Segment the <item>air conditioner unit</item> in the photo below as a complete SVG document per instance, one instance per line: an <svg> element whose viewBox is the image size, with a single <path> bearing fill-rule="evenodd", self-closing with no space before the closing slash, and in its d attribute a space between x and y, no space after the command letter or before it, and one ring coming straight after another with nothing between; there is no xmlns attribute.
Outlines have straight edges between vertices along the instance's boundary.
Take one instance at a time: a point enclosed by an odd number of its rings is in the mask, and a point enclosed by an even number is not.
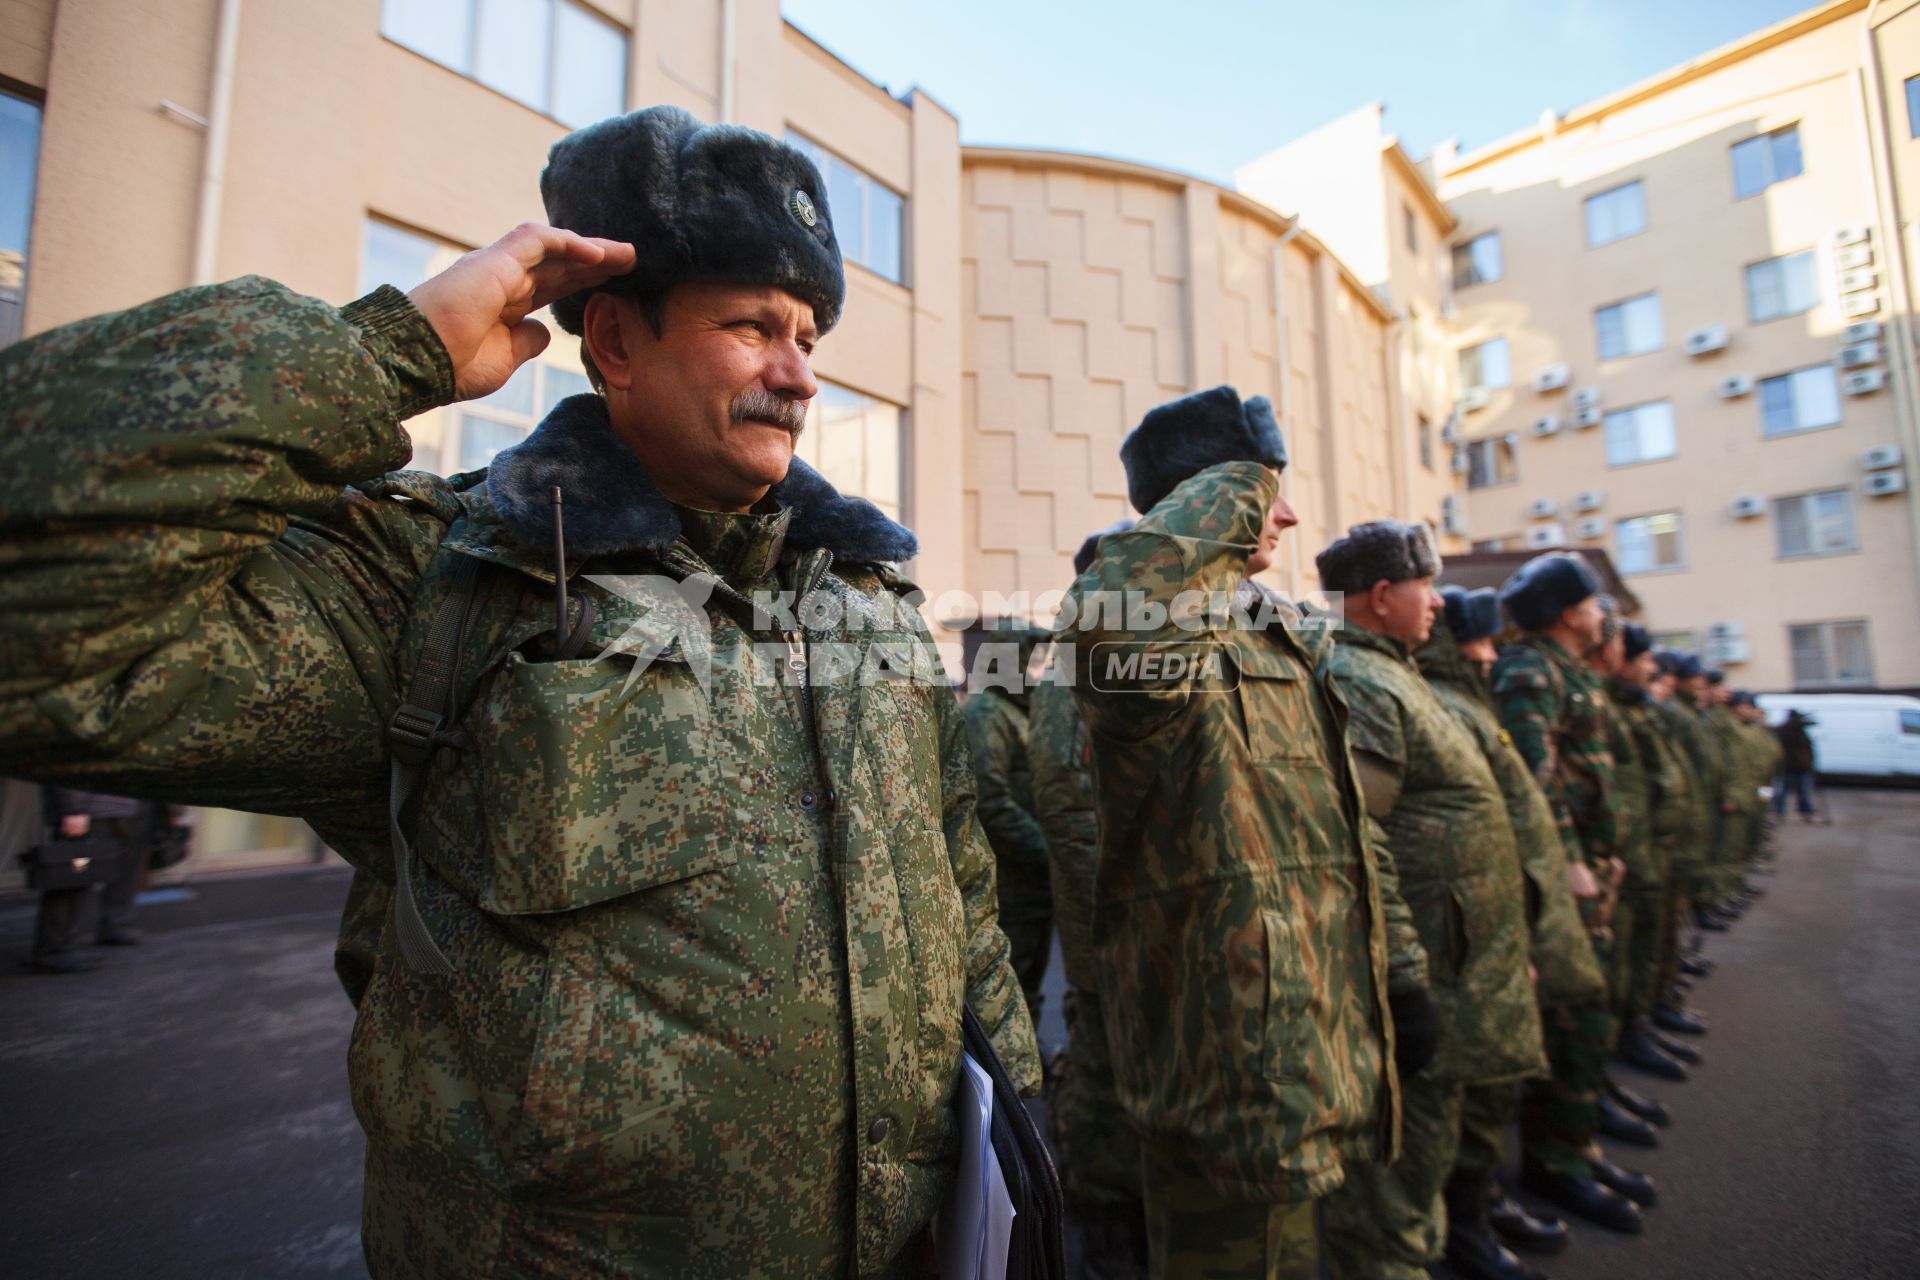
<svg viewBox="0 0 1920 1280"><path fill-rule="evenodd" d="M1839 276L1839 289L1844 294L1851 294L1873 289L1877 286L1877 273L1869 267L1841 272Z"/></svg>
<svg viewBox="0 0 1920 1280"><path fill-rule="evenodd" d="M1873 249L1867 245L1854 245L1837 249L1835 255L1836 266L1841 270L1852 270L1871 266L1874 260Z"/></svg>
<svg viewBox="0 0 1920 1280"><path fill-rule="evenodd" d="M1745 637L1744 627L1741 622L1729 620L1710 624L1706 629L1706 636L1710 641L1719 640L1739 639Z"/></svg>
<svg viewBox="0 0 1920 1280"><path fill-rule="evenodd" d="M1899 466L1902 460L1902 451L1898 445L1889 444L1873 448L1863 452L1860 456L1860 462L1863 469L1870 471L1879 470Z"/></svg>
<svg viewBox="0 0 1920 1280"><path fill-rule="evenodd" d="M1837 362L1840 368L1856 368L1873 364L1879 361L1881 355L1879 342L1876 338L1843 347L1839 352Z"/></svg>
<svg viewBox="0 0 1920 1280"><path fill-rule="evenodd" d="M1468 522L1456 495L1446 495L1442 501L1442 529L1447 535L1464 538L1468 536L1469 530Z"/></svg>
<svg viewBox="0 0 1920 1280"><path fill-rule="evenodd" d="M1752 375L1740 374L1727 377L1719 382L1717 389L1720 398L1727 399L1742 397L1752 393L1756 382Z"/></svg>
<svg viewBox="0 0 1920 1280"><path fill-rule="evenodd" d="M1684 349L1689 356L1700 356L1724 349L1728 344L1729 338L1727 328L1723 325L1710 325L1691 330L1684 337Z"/></svg>
<svg viewBox="0 0 1920 1280"><path fill-rule="evenodd" d="M1488 390L1483 387L1475 387L1464 390L1458 402L1458 408L1464 412L1474 412L1487 409L1491 398Z"/></svg>
<svg viewBox="0 0 1920 1280"><path fill-rule="evenodd" d="M1534 526L1527 530L1525 536L1527 549L1540 550L1564 546L1566 542L1564 527L1557 523Z"/></svg>
<svg viewBox="0 0 1920 1280"><path fill-rule="evenodd" d="M1863 487L1864 492L1869 496L1887 496L1904 492L1906 485L1906 477L1904 471L1879 471L1866 477Z"/></svg>
<svg viewBox="0 0 1920 1280"><path fill-rule="evenodd" d="M1535 372L1531 380L1533 390L1540 393L1545 393L1561 389L1567 386L1570 380L1571 372L1569 366L1563 362L1542 367Z"/></svg>
<svg viewBox="0 0 1920 1280"><path fill-rule="evenodd" d="M1573 422L1575 427L1584 429L1599 425L1604 419L1604 412L1597 406L1582 407L1574 413Z"/></svg>
<svg viewBox="0 0 1920 1280"><path fill-rule="evenodd" d="M1852 344L1880 338L1882 331L1882 324L1876 320L1867 320L1848 324L1843 333L1843 343Z"/></svg>
<svg viewBox="0 0 1920 1280"><path fill-rule="evenodd" d="M1755 494L1738 496L1730 503L1729 512L1734 519L1748 519L1764 514L1767 504L1764 496Z"/></svg>
<svg viewBox="0 0 1920 1280"><path fill-rule="evenodd" d="M1544 415L1533 420L1531 428L1532 434L1537 437L1551 436L1560 430L1560 419L1553 415Z"/></svg>
<svg viewBox="0 0 1920 1280"><path fill-rule="evenodd" d="M1454 474L1463 475L1468 474L1471 469L1471 460L1469 450L1463 446L1454 448L1451 460L1451 470Z"/></svg>
<svg viewBox="0 0 1920 1280"><path fill-rule="evenodd" d="M1850 317L1865 316L1877 313L1881 307L1878 291L1848 295L1842 299L1842 309L1844 314Z"/></svg>
<svg viewBox="0 0 1920 1280"><path fill-rule="evenodd" d="M1572 393L1571 401L1575 409L1580 409L1598 407L1602 398L1602 393L1599 387L1590 386L1577 389Z"/></svg>
<svg viewBox="0 0 1920 1280"><path fill-rule="evenodd" d="M1863 369L1853 371L1843 375L1840 381L1842 391L1848 395L1862 395L1878 391L1884 386L1885 372L1879 369Z"/></svg>
<svg viewBox="0 0 1920 1280"><path fill-rule="evenodd" d="M1751 649L1749 642L1744 639L1729 638L1720 640L1708 639L1703 648L1703 656L1710 665L1721 667L1742 664L1750 661Z"/></svg>
<svg viewBox="0 0 1920 1280"><path fill-rule="evenodd" d="M1558 503L1552 497L1543 497L1536 499L1529 503L1527 510L1527 516L1531 519L1549 519L1558 512Z"/></svg>
<svg viewBox="0 0 1920 1280"><path fill-rule="evenodd" d="M1870 240L1870 227L1866 225L1848 225L1836 229L1832 237L1834 245L1842 247L1866 243Z"/></svg>
<svg viewBox="0 0 1920 1280"><path fill-rule="evenodd" d="M1575 523L1575 532L1577 537L1584 540L1592 540L1601 538L1605 536L1607 524L1606 519L1599 517L1586 517Z"/></svg>
<svg viewBox="0 0 1920 1280"><path fill-rule="evenodd" d="M1596 489L1581 490L1575 495L1572 501L1573 509L1578 512L1590 512L1598 510L1604 503L1605 496L1603 491Z"/></svg>

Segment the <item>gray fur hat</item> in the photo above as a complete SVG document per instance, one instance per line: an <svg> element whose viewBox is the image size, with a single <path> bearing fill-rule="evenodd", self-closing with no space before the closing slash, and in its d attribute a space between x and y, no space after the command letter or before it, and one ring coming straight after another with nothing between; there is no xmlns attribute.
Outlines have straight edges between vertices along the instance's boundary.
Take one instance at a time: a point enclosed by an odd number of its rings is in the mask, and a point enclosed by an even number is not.
<svg viewBox="0 0 1920 1280"><path fill-rule="evenodd" d="M1085 573L1097 557L1099 540L1106 536L1124 532L1133 528L1136 522L1129 518L1124 518L1108 526L1095 532L1087 537L1074 555L1073 562L1076 577Z"/></svg>
<svg viewBox="0 0 1920 1280"><path fill-rule="evenodd" d="M781 286L811 304L817 329L824 334L838 322L845 294L844 272L822 177L810 159L794 146L757 130L731 125L706 126L680 107L657 106L604 120L564 136L552 147L539 183L550 223L578 234L630 242L638 255L635 269L597 287L634 296L656 293L678 282L714 282ZM554 317L565 331L578 336L589 289L553 303Z"/></svg>
<svg viewBox="0 0 1920 1280"><path fill-rule="evenodd" d="M1500 588L1499 597L1514 625L1524 631L1538 631L1550 625L1565 610L1598 593L1602 587L1598 577L1582 557L1568 552L1553 552L1538 556L1524 563Z"/></svg>
<svg viewBox="0 0 1920 1280"><path fill-rule="evenodd" d="M1445 605L1445 616L1450 631L1458 643L1464 644L1475 640L1496 636L1503 628L1497 593L1491 588L1481 588L1470 591L1461 587L1449 585L1441 588L1440 593Z"/></svg>
<svg viewBox="0 0 1920 1280"><path fill-rule="evenodd" d="M1355 525L1316 556L1316 565L1323 590L1357 594L1366 592L1377 582L1395 583L1411 579L1438 576L1442 566L1429 529L1423 524L1386 520Z"/></svg>
<svg viewBox="0 0 1920 1280"><path fill-rule="evenodd" d="M1129 500L1138 512L1147 513L1185 480L1214 465L1236 461L1253 461L1283 470L1288 458L1269 400L1255 396L1243 403L1234 387L1224 385L1163 404L1149 411L1121 445L1120 456L1127 475Z"/></svg>

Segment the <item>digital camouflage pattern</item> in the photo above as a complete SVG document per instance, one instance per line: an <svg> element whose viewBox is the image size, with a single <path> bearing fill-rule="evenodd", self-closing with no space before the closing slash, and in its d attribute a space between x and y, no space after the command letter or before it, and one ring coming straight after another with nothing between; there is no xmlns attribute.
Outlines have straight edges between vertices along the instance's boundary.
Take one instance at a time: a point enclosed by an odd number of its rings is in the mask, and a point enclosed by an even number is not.
<svg viewBox="0 0 1920 1280"><path fill-rule="evenodd" d="M1613 1008L1620 1025L1650 1012L1660 985L1666 924L1671 912L1671 852L1661 834L1672 830L1690 804L1664 735L1659 712L1644 689L1616 678L1606 682L1611 718L1633 755L1639 787L1636 793L1631 779L1622 787L1630 805L1644 805L1644 813L1634 812L1633 835L1622 852L1627 868L1613 922Z"/></svg>
<svg viewBox="0 0 1920 1280"><path fill-rule="evenodd" d="M963 710L978 793L977 810L996 861L1000 927L1009 939L1012 961L1031 1015L1037 1020L1041 1000L1040 989L1050 955L1053 914L1046 839L1035 813L1034 788L1028 753L1030 694L1023 683L1017 691L994 683L968 694Z"/></svg>
<svg viewBox="0 0 1920 1280"><path fill-rule="evenodd" d="M1779 756L1777 739L1765 729L1748 723L1729 707L1720 704L1706 713L1707 722L1721 743L1726 767L1725 797L1732 809L1723 820L1709 873L1714 901L1726 904L1738 894L1750 861L1756 854L1764 827L1765 805L1758 791L1776 775Z"/></svg>
<svg viewBox="0 0 1920 1280"><path fill-rule="evenodd" d="M1066 1003L1068 1042L1063 1060L1050 1070L1047 1088L1050 1135L1059 1157L1063 1187L1076 1206L1137 1204L1142 1196L1139 1141L1127 1123L1116 1093L1091 933L1099 842L1088 733L1058 656L1054 665L1032 692L1029 755L1033 778L1035 811L1046 839L1054 907L1068 989Z"/></svg>
<svg viewBox="0 0 1920 1280"><path fill-rule="evenodd" d="M1599 1000L1605 995L1605 981L1569 883L1565 846L1544 793L1493 712L1491 688L1478 666L1463 656L1445 625L1436 625L1432 639L1415 654L1419 666L1441 701L1473 735L1499 785L1527 884L1527 897L1532 935L1531 960L1537 975L1536 993L1540 1003L1549 1006Z"/></svg>
<svg viewBox="0 0 1920 1280"><path fill-rule="evenodd" d="M1399 1121L1387 991L1425 986L1425 959L1388 866L1375 861L1346 745L1344 704L1315 661L1325 634L1290 629L1291 610L1260 610L1252 629L1187 604L1196 598L1269 599L1251 589L1241 596L1246 561L1278 490L1277 476L1256 462L1213 465L1182 483L1132 530L1104 537L1099 561L1068 592L1074 616L1056 635L1077 650L1076 693L1089 727L1102 843L1092 931L1119 1097L1146 1146L1149 1167L1178 1157L1194 1166L1224 1201L1297 1202L1337 1187L1349 1162L1391 1160ZM1098 659L1115 653L1187 657L1209 674L1162 679ZM1151 603L1153 612L1094 611L1107 593Z"/></svg>
<svg viewBox="0 0 1920 1280"><path fill-rule="evenodd" d="M950 1100L961 1052L960 1003L971 1001L1017 1082L1038 1085L1037 1052L997 927L992 857L977 825L963 723L893 571L797 548L780 516L687 533L724 562L712 565L686 541L570 563L574 592L599 607L588 654L658 626L663 599L594 582L615 575L708 576L714 646L741 639L738 585L758 577L813 584L844 607L833 635L928 678L873 687L783 688L756 657L698 687L686 645L667 640L603 660L551 661L551 548L518 543L492 509L480 477L390 473L410 456L402 419L452 397L445 350L410 302L389 288L340 310L251 278L69 326L0 353L0 463L16 481L0 538L0 772L306 818L358 872L341 936L340 971L359 1009L348 1058L355 1109L367 1135L363 1246L375 1276L913 1274L956 1157ZM418 977L401 962L388 918L386 727L462 558L486 564L460 663L467 747L428 773L415 829L413 891L452 977Z"/></svg>
<svg viewBox="0 0 1920 1280"><path fill-rule="evenodd" d="M1710 855L1719 830L1720 756L1697 709L1682 695L1677 694L1661 707L1669 739L1678 747L1675 758L1682 768L1685 784L1693 801L1695 821L1686 841L1675 845L1672 878L1674 893L1692 903L1703 903L1708 900Z"/></svg>
<svg viewBox="0 0 1920 1280"><path fill-rule="evenodd" d="M1529 635L1502 649L1491 676L1497 716L1547 797L1570 857L1580 858L1597 867L1616 855L1620 845L1618 805L1603 716L1603 696L1597 679L1559 645L1542 635Z"/></svg>

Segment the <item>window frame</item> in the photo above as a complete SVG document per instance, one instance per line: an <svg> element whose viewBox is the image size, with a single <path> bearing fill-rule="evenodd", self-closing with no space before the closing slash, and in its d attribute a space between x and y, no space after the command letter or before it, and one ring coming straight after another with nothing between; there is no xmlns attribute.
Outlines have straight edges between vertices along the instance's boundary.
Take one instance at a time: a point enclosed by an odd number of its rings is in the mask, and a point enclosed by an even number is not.
<svg viewBox="0 0 1920 1280"><path fill-rule="evenodd" d="M1845 425L1845 398L1839 388L1839 371L1830 360L1798 367L1760 378L1755 385L1755 399L1760 416L1761 440L1784 439L1839 427ZM1771 383L1786 382L1789 398L1789 409L1793 408L1793 379L1801 375L1825 369L1832 380L1837 415L1832 421L1811 425L1795 425L1779 430L1770 429L1768 421L1767 388Z"/></svg>
<svg viewBox="0 0 1920 1280"><path fill-rule="evenodd" d="M1746 263L1743 269L1743 283L1747 297L1749 325L1758 325L1806 314L1820 307L1825 301L1821 286L1816 248L1809 247ZM1754 273L1757 269L1774 266L1784 272L1786 262L1803 258L1807 260L1809 277L1812 283L1811 300L1805 306L1777 311L1765 316L1757 315L1757 299L1754 287ZM1784 299L1788 292L1783 278L1780 291Z"/></svg>
<svg viewBox="0 0 1920 1280"><path fill-rule="evenodd" d="M1513 386L1512 374L1511 345L1505 334L1493 336L1457 349L1456 354L1456 372L1463 390L1476 390L1491 391L1507 389ZM1505 356L1505 382L1491 383L1484 381L1484 360L1476 360L1482 380L1473 382L1467 380L1464 373L1464 363L1468 353L1476 353L1496 343L1500 344Z"/></svg>
<svg viewBox="0 0 1920 1280"><path fill-rule="evenodd" d="M1596 357L1600 361L1622 360L1661 351L1665 346L1664 310L1656 288L1594 308L1593 315ZM1653 308L1655 337L1653 345L1636 349L1625 346L1628 340L1626 307L1650 300ZM1618 328L1623 349L1609 355L1604 349L1602 316L1610 312L1617 312L1621 317Z"/></svg>
<svg viewBox="0 0 1920 1280"><path fill-rule="evenodd" d="M1803 622L1787 622L1786 627L1790 679L1795 689L1854 688L1875 688L1870 620L1865 618L1846 618ZM1842 679L1835 670L1838 646L1835 642L1836 631L1841 627L1858 628L1867 669L1864 676L1854 679ZM1824 670L1820 679L1803 679L1799 666L1796 632L1814 631L1819 637L1820 655Z"/></svg>
<svg viewBox="0 0 1920 1280"><path fill-rule="evenodd" d="M1806 171L1804 150L1799 133L1800 120L1789 123L1729 144L1729 159L1734 185L1734 198L1736 202L1752 198L1783 182L1804 176ZM1794 135L1794 148L1799 167L1795 172L1784 177L1770 176L1761 185L1743 193L1740 189L1739 160L1735 158L1743 147L1762 146L1770 175L1775 172L1775 140L1787 134Z"/></svg>
<svg viewBox="0 0 1920 1280"><path fill-rule="evenodd" d="M1586 247L1592 249L1603 247L1645 233L1650 225L1644 187L1644 179L1636 177L1585 197L1582 204ZM1640 224L1635 230L1616 234L1606 239L1597 241L1593 238L1593 214L1594 202L1624 192L1630 188L1638 189L1639 214Z"/></svg>
<svg viewBox="0 0 1920 1280"><path fill-rule="evenodd" d="M1462 442L1460 447L1467 450L1469 459L1466 489L1472 492L1518 484L1520 479L1518 463L1518 437L1512 433L1503 433ZM1497 477L1480 484L1473 483L1477 464L1475 458L1476 452L1481 446L1504 446L1508 461L1510 474L1505 479L1497 478L1498 467L1489 467L1488 471ZM1488 452L1489 459L1495 456L1495 452Z"/></svg>
<svg viewBox="0 0 1920 1280"><path fill-rule="evenodd" d="M594 124L598 120L567 120L554 111L561 58L560 45L561 11L567 8L606 27L620 38L621 62L618 73L619 94L618 107L602 120L627 112L630 104L632 57L632 30L611 19L593 5L579 0L552 0L547 22L544 102L535 103L480 76L477 63L483 39L481 15L484 0L455 0L466 9L469 21L462 67L409 43L389 32L388 15L390 8L407 0L380 0L378 28L381 39L571 130Z"/></svg>
<svg viewBox="0 0 1920 1280"><path fill-rule="evenodd" d="M1920 73L1905 79L1903 83L1909 121L1909 138L1920 138Z"/></svg>
<svg viewBox="0 0 1920 1280"><path fill-rule="evenodd" d="M789 123L783 127L782 138L802 151L814 163L829 191L829 201L836 236L845 261L856 265L878 278L910 289L910 254L909 249L910 197L836 150ZM869 201L867 189L879 190L892 197L897 204L899 225L895 238L895 250L898 256L898 275L890 275L867 260L869 235ZM830 168L836 162L850 171L857 180L865 183L858 224L862 242L857 252L848 245L843 234L842 211L832 205L832 179Z"/></svg>
<svg viewBox="0 0 1920 1280"><path fill-rule="evenodd" d="M911 470L909 408L844 383L822 377L818 379L821 390L810 409L808 427L797 444L795 456L810 465L845 495L863 498L878 507L887 517L910 527ZM859 402L860 430L861 481L857 486L843 476L837 476L823 451L828 447L827 401L836 395L851 397ZM868 444L875 423L871 417L876 409L892 411L894 470L894 496L876 495L867 488L873 463Z"/></svg>
<svg viewBox="0 0 1920 1280"><path fill-rule="evenodd" d="M1688 570L1684 512L1677 509L1649 512L1637 516L1617 518L1613 523L1612 554L1617 570L1622 577L1683 573ZM1644 568L1630 568L1621 550L1620 531L1626 525L1650 521L1671 516L1675 523L1673 534L1676 559L1671 563L1653 563ZM1656 535L1648 534L1647 545L1651 548L1657 546Z"/></svg>
<svg viewBox="0 0 1920 1280"><path fill-rule="evenodd" d="M1825 558L1859 553L1861 549L1857 506L1852 486L1838 486L1799 492L1775 497L1770 500L1769 516L1775 532L1775 560L1794 561ZM1816 499L1837 494L1843 499L1846 519L1847 542L1845 546L1823 547L1815 545L1816 522L1815 505ZM1783 506L1789 503L1800 504L1802 511L1802 526L1807 534L1807 550L1788 551L1783 544L1784 525L1781 514Z"/></svg>
<svg viewBox="0 0 1920 1280"><path fill-rule="evenodd" d="M1670 398L1661 398L1604 411L1602 416L1603 448L1606 465L1610 470L1672 460L1678 457L1678 421ZM1611 420L1629 414L1637 415L1645 409L1666 405L1673 446L1668 453L1656 455L1640 455L1618 462L1613 458ZM1635 426L1636 442L1640 439L1639 433L1641 429L1636 418Z"/></svg>
<svg viewBox="0 0 1920 1280"><path fill-rule="evenodd" d="M1451 246L1452 261L1449 279L1454 290L1498 282L1504 278L1504 251L1500 231L1496 229L1481 233ZM1479 266L1474 254L1474 247L1484 241L1492 241L1495 266L1493 274L1486 276L1479 275ZM1465 252L1468 271L1473 278L1463 279L1460 271L1461 255Z"/></svg>

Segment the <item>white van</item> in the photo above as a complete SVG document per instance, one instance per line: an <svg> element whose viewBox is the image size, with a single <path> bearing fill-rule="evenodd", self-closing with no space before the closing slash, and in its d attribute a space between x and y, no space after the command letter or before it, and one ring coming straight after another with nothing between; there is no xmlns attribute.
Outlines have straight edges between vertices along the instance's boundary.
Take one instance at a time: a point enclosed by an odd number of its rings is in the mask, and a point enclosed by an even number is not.
<svg viewBox="0 0 1920 1280"><path fill-rule="evenodd" d="M1755 698L1771 726L1777 726L1795 709L1814 722L1807 729L1815 750L1815 767L1819 774L1859 775L1920 780L1920 698L1899 695L1830 693L1826 694L1760 694Z"/></svg>

